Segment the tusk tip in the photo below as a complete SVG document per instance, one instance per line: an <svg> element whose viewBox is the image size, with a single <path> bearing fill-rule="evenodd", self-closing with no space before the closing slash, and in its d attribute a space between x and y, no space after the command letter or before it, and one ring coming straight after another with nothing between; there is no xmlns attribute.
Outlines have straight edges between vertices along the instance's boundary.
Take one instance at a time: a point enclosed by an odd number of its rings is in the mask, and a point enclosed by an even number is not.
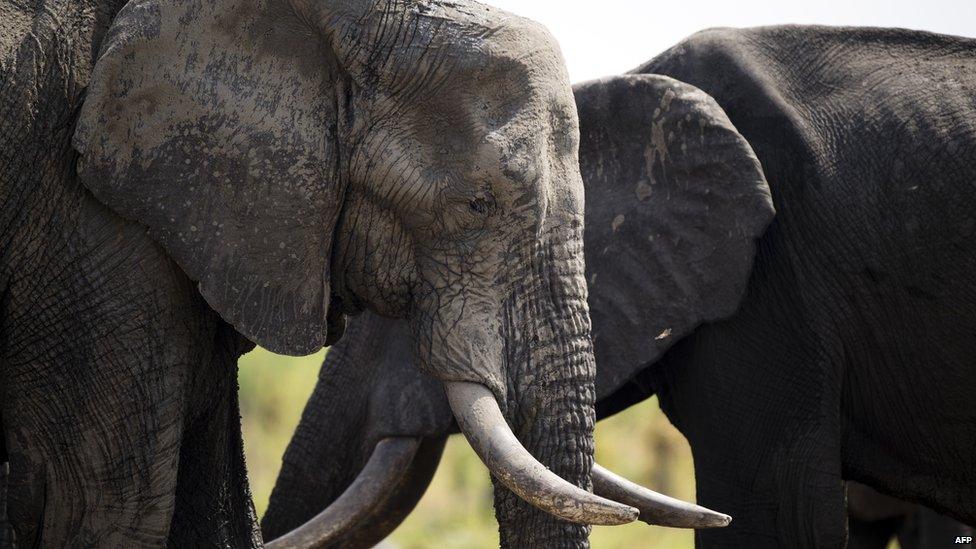
<svg viewBox="0 0 976 549"><path fill-rule="evenodd" d="M695 505L699 511L698 517L694 520L692 520L684 526L695 529L700 529L723 528L729 526L733 518L726 514L717 512L706 508ZM659 517L655 514L651 514L648 517L640 516L641 521L653 525L662 525Z"/></svg>
<svg viewBox="0 0 976 549"><path fill-rule="evenodd" d="M643 510L640 514L639 520L649 525L700 529L723 528L729 526L732 521L732 517L726 514L713 511L709 509L692 504L692 506L697 508L697 516L687 516L682 520L678 521L668 520L662 520L656 509L652 510Z"/></svg>
<svg viewBox="0 0 976 549"><path fill-rule="evenodd" d="M630 506L621 504L618 508L614 509L612 513L607 515L606 519L601 525L613 526L627 524L638 520L640 513L638 509ZM593 524L597 524L595 521Z"/></svg>
<svg viewBox="0 0 976 549"><path fill-rule="evenodd" d="M723 513L711 512L702 516L702 522L705 528L723 528L728 526L732 522L732 517Z"/></svg>
<svg viewBox="0 0 976 549"><path fill-rule="evenodd" d="M691 503L682 501L653 491L636 484L602 467L595 463L592 470L594 493L616 502L636 507L640 510L639 520L650 525L699 529L727 527L731 522L731 516Z"/></svg>

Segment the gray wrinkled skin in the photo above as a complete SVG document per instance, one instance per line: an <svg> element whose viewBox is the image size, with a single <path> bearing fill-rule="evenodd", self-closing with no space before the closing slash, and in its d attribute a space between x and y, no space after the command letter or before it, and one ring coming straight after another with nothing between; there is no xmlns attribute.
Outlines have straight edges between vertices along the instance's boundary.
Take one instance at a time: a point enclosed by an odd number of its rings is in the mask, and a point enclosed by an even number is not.
<svg viewBox="0 0 976 549"><path fill-rule="evenodd" d="M553 238L556 251L571 253L582 211L576 152L577 131L571 93L557 48L541 27L481 5L372 1L350 13L326 4L204 2L177 5L150 0L128 4L109 32L74 141L82 156L78 170L95 195L126 216L141 220L199 285L207 302L247 336L274 351L305 354L326 343L329 301L351 314L367 307L386 316L412 316L427 326L417 334L422 367L446 379L483 382L504 398L500 314L516 283Z"/></svg>
<svg viewBox="0 0 976 549"><path fill-rule="evenodd" d="M0 412L5 449L6 513L18 547L65 547L254 546L260 542L244 471L235 383L237 357L251 347L203 302L189 279L137 223L125 220L96 200L77 180L70 140L100 42L119 6L116 2L48 1L31 4L0 2Z"/></svg>
<svg viewBox="0 0 976 549"><path fill-rule="evenodd" d="M586 190L585 248L597 370L597 415L603 418L655 393L672 421L689 439L695 456L699 503L734 516L729 528L697 532L697 543L707 547L840 547L846 542L845 482L849 478L973 525L975 417L970 395L975 393L976 255L973 244L976 167L976 44L970 39L894 29L861 29L788 26L741 30L719 29L696 34L626 76L576 86L581 132L580 164ZM313 406L334 396L328 384L319 384L287 453L262 529L267 533L315 512L337 496L357 471L329 457L332 433L345 430L355 417ZM703 147L696 163L666 167L658 159L678 160L682 143L695 159L695 136L722 136L724 127L734 127L761 164L776 213L772 223L756 186L744 194L704 176L745 159L708 156L722 147ZM362 394L371 405L370 419L352 431L368 447L372 437L402 433L428 437L447 432L444 419L428 419L443 395L412 396L410 405L377 399L365 390L347 400L346 409L355 409ZM411 370L375 347L407 336L409 327L363 318L355 339L337 345L352 352L329 356L322 371L341 372L367 364L402 380ZM723 113L710 132L663 116L669 89L693 105L700 92ZM919 537L948 529L928 525L935 511L918 514ZM664 74L688 84L654 87L639 77ZM871 532L851 530L853 544L872 544ZM314 432L329 434L317 446L299 434ZM320 495L303 502L299 485ZM373 358L363 360L357 349L370 348ZM324 463L328 476L307 464ZM660 143L675 147L662 156Z"/></svg>
<svg viewBox="0 0 976 549"><path fill-rule="evenodd" d="M658 368L640 381L656 392L669 419L687 436L694 454L699 501L736 517L728 532L700 531L704 546L740 543L752 546L839 546L846 536L843 479L856 480L897 498L920 503L967 523L976 523L976 410L969 397L976 391L976 371L970 366L976 353L976 217L976 40L904 30L782 26L746 30L717 29L700 33L637 69L686 81L712 96L756 152L768 179L777 215L759 243L754 268L742 303L733 318L705 325L670 349Z"/></svg>
<svg viewBox="0 0 976 549"><path fill-rule="evenodd" d="M3 134L0 272L3 421L10 462L10 519L23 545L259 545L241 455L234 363L250 345L236 332L277 352L306 353L340 337L344 315L367 310L412 321L411 351L419 367L437 379L478 382L492 389L524 444L539 460L571 483L587 488L592 452L594 370L582 252L582 192L577 155L578 130L571 92L558 48L541 26L473 2L405 1L296 2L212 0L136 0L124 6L50 1L34 9L3 3ZM586 546L587 527L560 523L499 487L496 503L512 545Z"/></svg>

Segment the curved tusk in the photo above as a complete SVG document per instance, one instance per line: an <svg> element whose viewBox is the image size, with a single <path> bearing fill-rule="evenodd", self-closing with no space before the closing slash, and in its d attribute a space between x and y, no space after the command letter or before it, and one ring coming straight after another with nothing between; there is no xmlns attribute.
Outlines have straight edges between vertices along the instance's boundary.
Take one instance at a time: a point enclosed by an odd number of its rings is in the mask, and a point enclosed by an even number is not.
<svg viewBox="0 0 976 549"><path fill-rule="evenodd" d="M638 509L597 496L578 487L561 478L536 460L520 443L505 420L491 391L483 385L470 382L445 382L447 397L462 432L472 447L495 477L525 501L563 520L581 524L618 525L634 521L638 514Z"/></svg>
<svg viewBox="0 0 976 549"><path fill-rule="evenodd" d="M684 528L712 528L729 526L732 517L691 503L686 502L655 492L617 475L595 463L592 470L592 478L594 493L638 508L640 512L639 520L648 524Z"/></svg>
<svg viewBox="0 0 976 549"><path fill-rule="evenodd" d="M419 502L431 482L441 458L447 438L446 436L433 438L422 437L418 450L399 483L391 491L391 496L370 510L367 517L357 522L352 530L345 534L332 546L344 549L368 549L381 546L383 541L402 523Z"/></svg>
<svg viewBox="0 0 976 549"><path fill-rule="evenodd" d="M420 439L412 437L393 437L380 440L375 447L367 463L354 481L331 505L301 526L264 545L270 549L313 548L323 547L340 539L353 528L378 505L388 498L407 470L420 444Z"/></svg>

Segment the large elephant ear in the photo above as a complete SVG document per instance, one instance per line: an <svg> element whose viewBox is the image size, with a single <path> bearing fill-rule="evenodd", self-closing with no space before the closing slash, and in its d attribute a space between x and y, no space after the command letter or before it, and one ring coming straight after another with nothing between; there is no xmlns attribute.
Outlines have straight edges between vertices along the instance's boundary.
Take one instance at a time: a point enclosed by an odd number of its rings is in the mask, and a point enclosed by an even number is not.
<svg viewBox="0 0 976 549"><path fill-rule="evenodd" d="M700 324L733 315L744 294L754 258L756 238L761 235L774 215L769 189L755 154L713 99L695 87L667 77L652 75L626 75L586 83L574 87L580 122L580 164L586 190L585 252L596 358L598 399L607 396Z"/></svg>
<svg viewBox="0 0 976 549"><path fill-rule="evenodd" d="M146 225L152 235L198 285L210 305L247 337L274 351L298 355L319 349L327 340L332 238L343 195L337 168L336 66L325 37L302 23L286 2L215 0L188 1L138 0L127 3L106 35L79 120L74 143L80 154L79 175L95 196L122 215Z"/></svg>

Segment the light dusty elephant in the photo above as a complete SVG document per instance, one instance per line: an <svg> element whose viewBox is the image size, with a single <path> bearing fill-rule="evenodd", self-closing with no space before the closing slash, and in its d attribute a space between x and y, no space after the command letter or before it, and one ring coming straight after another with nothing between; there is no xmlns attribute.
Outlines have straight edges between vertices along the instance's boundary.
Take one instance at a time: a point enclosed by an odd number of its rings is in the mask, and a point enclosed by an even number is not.
<svg viewBox="0 0 976 549"><path fill-rule="evenodd" d="M567 546L583 546L590 524L619 524L636 519L636 508L591 493L594 367L582 251L582 191L577 154L578 130L574 101L558 47L542 26L475 2L411 0L135 0L125 3L91 0L0 3L3 130L0 163L0 388L10 519L21 546L252 546L260 544L243 464L234 374L236 358L255 342L277 352L305 354L339 339L344 317L364 310L411 320L410 346L420 368L442 382L461 428L499 481L497 504L506 538Z"/></svg>
<svg viewBox="0 0 976 549"><path fill-rule="evenodd" d="M713 29L695 35L628 74L577 85L575 91L581 130L580 161L586 196L584 240L597 372L597 417L605 417L654 394L693 449L699 502L729 512L735 518L729 528L698 531L699 545L741 547L841 547L848 537L844 479L854 479L905 500L918 502L969 524L976 524L976 369L976 127L976 41L907 30L783 26L753 29ZM439 387L415 371L398 341L409 328L402 322L375 317L358 319L351 338L334 347L285 457L262 529L271 534L308 519L329 503L359 500L361 513L338 516L334 540L350 547L371 542L391 530L415 503L436 465L438 441L453 429ZM403 438L420 440L420 451L398 471L385 470L386 488L369 493L352 479L384 455L378 441ZM740 139L755 153L769 184L742 177ZM767 228L772 213L763 191L770 193L777 213Z"/></svg>

